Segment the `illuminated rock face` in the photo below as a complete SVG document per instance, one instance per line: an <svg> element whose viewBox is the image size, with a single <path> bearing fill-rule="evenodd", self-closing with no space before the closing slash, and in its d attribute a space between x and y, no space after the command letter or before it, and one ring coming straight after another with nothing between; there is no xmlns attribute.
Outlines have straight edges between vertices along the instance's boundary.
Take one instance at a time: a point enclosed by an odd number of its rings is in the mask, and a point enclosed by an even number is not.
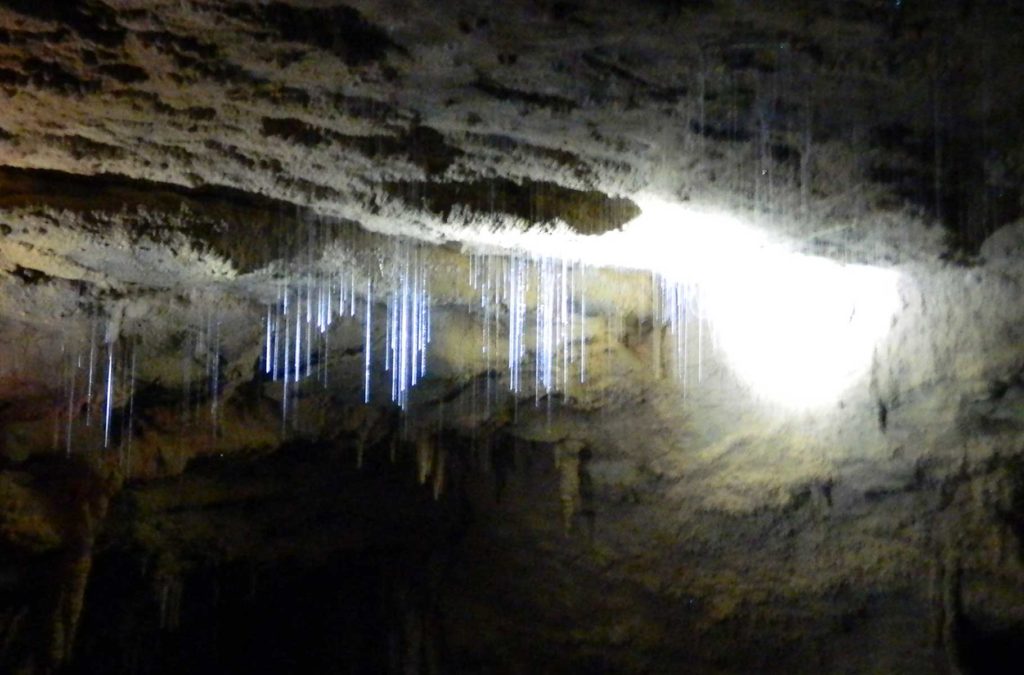
<svg viewBox="0 0 1024 675"><path fill-rule="evenodd" d="M769 10L744 3L596 2L435 3L411 8L388 2L7 2L0 14L0 671L17 673L348 672L1015 672L1024 638L1024 385L1019 38L1023 16L1003 3L784 3Z"/></svg>

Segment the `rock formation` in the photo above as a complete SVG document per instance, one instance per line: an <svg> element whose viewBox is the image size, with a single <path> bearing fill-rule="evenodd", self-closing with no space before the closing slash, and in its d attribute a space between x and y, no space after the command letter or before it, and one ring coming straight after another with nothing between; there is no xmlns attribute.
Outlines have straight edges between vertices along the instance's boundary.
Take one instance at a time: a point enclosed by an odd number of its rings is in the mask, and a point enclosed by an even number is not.
<svg viewBox="0 0 1024 675"><path fill-rule="evenodd" d="M0 671L14 673L479 673L1018 672L1024 636L1024 173L1022 6L999 0L780 0L524 0L439 2L379 0L10 0L0 5Z"/></svg>

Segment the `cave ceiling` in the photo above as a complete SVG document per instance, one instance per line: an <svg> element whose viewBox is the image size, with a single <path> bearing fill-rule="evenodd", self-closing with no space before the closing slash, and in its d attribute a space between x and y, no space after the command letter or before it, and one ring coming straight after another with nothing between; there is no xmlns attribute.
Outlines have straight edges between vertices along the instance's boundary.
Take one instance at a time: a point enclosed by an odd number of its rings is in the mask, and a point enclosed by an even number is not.
<svg viewBox="0 0 1024 675"><path fill-rule="evenodd" d="M269 565L383 546L429 555L471 511L484 534L464 534L472 569L449 579L448 615L474 616L483 629L449 621L444 639L492 672L582 672L598 661L614 672L680 672L673 664L692 658L695 672L854 672L986 672L979 645L1005 649L1024 628L1024 270L1023 7L1011 1L508 0L504 1L290 0L7 0L0 9L0 551L0 670L29 674L72 663L81 620L87 649L96 645L85 588L96 550L143 550L166 601L203 564ZM486 659L537 642L567 649L556 658L522 657L507 671ZM886 647L851 658L851 643L884 634ZM405 672L441 672L432 657L417 656ZM400 490L387 472L397 464L410 484ZM365 509L379 495L395 512ZM494 590L482 569L504 576Z"/></svg>

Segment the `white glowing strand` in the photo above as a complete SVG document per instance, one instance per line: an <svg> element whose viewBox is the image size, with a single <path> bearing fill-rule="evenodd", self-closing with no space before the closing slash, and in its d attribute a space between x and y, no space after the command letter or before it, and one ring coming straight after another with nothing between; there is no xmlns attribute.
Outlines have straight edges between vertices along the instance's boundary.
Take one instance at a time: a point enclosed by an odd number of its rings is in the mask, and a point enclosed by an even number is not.
<svg viewBox="0 0 1024 675"><path fill-rule="evenodd" d="M425 269L421 266L420 273L419 325L417 350L419 351L419 371L418 375L420 380L426 376L426 366L428 339L428 331L430 308L430 297L426 287L427 278Z"/></svg>
<svg viewBox="0 0 1024 675"><path fill-rule="evenodd" d="M330 352L330 332L326 331L324 334L324 353L322 361L323 384L325 388L328 386Z"/></svg>
<svg viewBox="0 0 1024 675"><path fill-rule="evenodd" d="M305 305L306 309L305 316L305 321L307 325L313 321L312 300L312 289L307 277L304 288L305 298Z"/></svg>
<svg viewBox="0 0 1024 675"><path fill-rule="evenodd" d="M586 381L586 357L587 353L586 346L586 297L583 273L585 269L581 265L580 303L580 381L583 385Z"/></svg>
<svg viewBox="0 0 1024 675"><path fill-rule="evenodd" d="M281 348L280 341L280 316L275 307L273 331L272 335L273 343L270 353L271 357L270 370L272 381L277 381L278 377L278 354Z"/></svg>
<svg viewBox="0 0 1024 675"><path fill-rule="evenodd" d="M345 313L345 272L340 272L338 276L338 317L344 317Z"/></svg>
<svg viewBox="0 0 1024 675"><path fill-rule="evenodd" d="M418 272L413 276L411 318L412 324L410 337L411 347L411 362L409 386L414 387L417 383L420 370L419 359L420 349L419 332L420 328L419 324L421 315L420 308L419 278Z"/></svg>
<svg viewBox="0 0 1024 675"><path fill-rule="evenodd" d="M399 368L396 374L398 378L398 394L397 401L401 407L405 408L405 393L407 386L405 378L409 368L408 340L409 322L409 299L408 276L403 274L401 298L401 317L399 331Z"/></svg>
<svg viewBox="0 0 1024 675"><path fill-rule="evenodd" d="M113 401L113 381L114 373L113 356L114 348L113 343L108 343L108 359L107 370L106 393L104 421L104 448L109 447L110 429Z"/></svg>
<svg viewBox="0 0 1024 675"><path fill-rule="evenodd" d="M328 282L326 290L325 309L324 329L329 328L332 322L333 314L333 300L332 296L333 290L333 286Z"/></svg>
<svg viewBox="0 0 1024 675"><path fill-rule="evenodd" d="M364 403L369 403L370 399L370 380L371 358L371 334L372 324L371 319L372 297L372 279L367 279L366 304L365 327L364 352Z"/></svg>
<svg viewBox="0 0 1024 675"><path fill-rule="evenodd" d="M427 295L426 318L426 331L424 349L424 353L426 356L426 349L432 339L432 314L430 310L429 298L429 294ZM426 361L424 358L424 369Z"/></svg>
<svg viewBox="0 0 1024 675"><path fill-rule="evenodd" d="M302 376L302 338L303 332L302 309L302 305L298 304L295 319L295 337L296 339L293 351L294 362L293 363L293 383L297 384Z"/></svg>
<svg viewBox="0 0 1024 675"><path fill-rule="evenodd" d="M356 281L355 271L354 267L351 273L350 300L350 317L354 318L356 314L356 291L355 293ZM368 293L369 293L370 283L368 279ZM366 296L369 302L369 294Z"/></svg>
<svg viewBox="0 0 1024 675"><path fill-rule="evenodd" d="M93 389L95 373L96 341L96 337L97 325L94 319L92 325L89 348L88 368L86 402L86 427L91 425L92 411Z"/></svg>
<svg viewBox="0 0 1024 675"><path fill-rule="evenodd" d="M561 268L561 314L558 326L561 336L562 390L568 390L569 359L571 341L569 337L569 288L568 283L569 271L567 259L563 258Z"/></svg>
<svg viewBox="0 0 1024 675"><path fill-rule="evenodd" d="M266 313L265 326L264 365L264 372L268 374L270 373L272 360L271 355L271 347L272 343L271 336L271 320L272 308L268 306Z"/></svg>
<svg viewBox="0 0 1024 675"><path fill-rule="evenodd" d="M129 382L129 410L127 428L127 456L131 456L133 434L134 416L134 401L136 374L136 366L137 346L133 346L132 350L130 367Z"/></svg>
<svg viewBox="0 0 1024 675"><path fill-rule="evenodd" d="M290 343L290 319L288 311L289 304L288 301L289 293L286 287L284 297L284 312L283 317L285 328L285 335L283 343L282 378L282 428L286 424L288 408L289 365Z"/></svg>
<svg viewBox="0 0 1024 675"><path fill-rule="evenodd" d="M305 360L305 376L307 377L311 374L312 368L312 351L314 335L313 334L314 322L312 308L310 304L312 301L312 289L307 290L307 318L305 330L306 347Z"/></svg>
<svg viewBox="0 0 1024 675"><path fill-rule="evenodd" d="M385 350L384 348L385 360L384 367L385 371L390 371L391 367L391 356L393 348L392 337L394 333L393 323L394 319L395 305L393 299L393 291L388 297L386 306L385 335Z"/></svg>
<svg viewBox="0 0 1024 675"><path fill-rule="evenodd" d="M72 451L72 439L74 412L74 405L76 390L76 382L77 368L75 364L71 362L70 371L68 393L67 419L66 426L66 452L69 457Z"/></svg>

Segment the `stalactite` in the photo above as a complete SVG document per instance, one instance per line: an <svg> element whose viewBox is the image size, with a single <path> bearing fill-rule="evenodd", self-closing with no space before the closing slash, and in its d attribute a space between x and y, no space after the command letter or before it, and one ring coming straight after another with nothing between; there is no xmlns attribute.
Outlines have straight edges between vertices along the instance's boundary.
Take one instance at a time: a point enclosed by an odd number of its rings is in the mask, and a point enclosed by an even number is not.
<svg viewBox="0 0 1024 675"><path fill-rule="evenodd" d="M436 447L435 457L432 468L433 482L433 499L438 500L441 496L445 488L447 451L444 443L439 443Z"/></svg>
<svg viewBox="0 0 1024 675"><path fill-rule="evenodd" d="M421 485L425 484L434 469L433 465L434 457L434 453L433 440L429 434L423 433L417 437L416 442L417 472L418 480Z"/></svg>
<svg viewBox="0 0 1024 675"><path fill-rule="evenodd" d="M583 449L583 444L575 440L567 440L555 445L556 466L559 476L559 495L562 508L563 526L564 531L567 535L571 532L574 516L578 513L581 501L580 484L580 455Z"/></svg>
<svg viewBox="0 0 1024 675"><path fill-rule="evenodd" d="M167 574L158 580L159 604L159 630L164 631L175 631L180 627L181 605L184 592L184 583L183 579L173 574Z"/></svg>
<svg viewBox="0 0 1024 675"><path fill-rule="evenodd" d="M57 665L67 663L73 654L74 642L85 599L85 592L92 565L92 553L90 548L77 554L71 554L63 569L61 586L54 614L51 620L52 632L49 659L50 663Z"/></svg>

